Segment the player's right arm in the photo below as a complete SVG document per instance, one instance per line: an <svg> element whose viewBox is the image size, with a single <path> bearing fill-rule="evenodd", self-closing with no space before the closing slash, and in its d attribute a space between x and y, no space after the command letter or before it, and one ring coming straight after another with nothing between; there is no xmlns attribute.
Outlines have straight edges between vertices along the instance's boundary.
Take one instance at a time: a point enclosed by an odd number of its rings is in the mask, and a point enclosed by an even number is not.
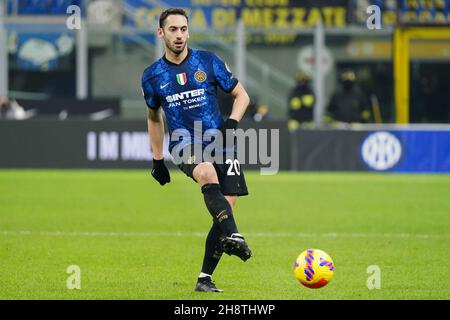
<svg viewBox="0 0 450 320"><path fill-rule="evenodd" d="M170 182L170 175L168 170L164 163L163 151L164 135L164 121L162 115L161 109L159 108L156 109L148 108L147 114L148 132L153 153L153 168L151 173L154 178L162 185Z"/></svg>
<svg viewBox="0 0 450 320"><path fill-rule="evenodd" d="M167 168L164 163L163 151L164 135L164 122L161 110L160 108L154 109L148 108L147 114L148 132L153 153L153 168L151 172L152 176L162 185L170 182L170 174Z"/></svg>
<svg viewBox="0 0 450 320"><path fill-rule="evenodd" d="M148 108L147 111L147 116L148 132L153 154L153 168L151 172L152 176L162 185L170 182L170 175L168 170L164 163L163 151L164 135L164 122L159 102L157 96L154 92L150 82L146 76L146 72L144 72L142 79L142 91Z"/></svg>
<svg viewBox="0 0 450 320"><path fill-rule="evenodd" d="M148 108L147 112L147 116L148 132L153 153L153 159L158 160L163 159L163 153L164 131L164 122L161 110L160 108L156 109L152 109Z"/></svg>

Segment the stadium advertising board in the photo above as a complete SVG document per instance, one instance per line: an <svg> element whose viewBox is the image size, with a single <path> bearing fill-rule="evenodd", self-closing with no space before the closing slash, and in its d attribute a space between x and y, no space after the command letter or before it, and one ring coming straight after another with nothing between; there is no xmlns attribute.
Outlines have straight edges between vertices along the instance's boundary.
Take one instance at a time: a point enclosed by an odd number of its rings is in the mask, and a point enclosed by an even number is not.
<svg viewBox="0 0 450 320"><path fill-rule="evenodd" d="M399 6L399 22L407 25L411 24L416 25L435 25L450 24L450 0L437 0L415 1L411 1L401 0Z"/></svg>
<svg viewBox="0 0 450 320"><path fill-rule="evenodd" d="M428 172L439 173L450 173L450 130L446 129L440 130L409 130L395 129L391 130L368 131L364 130L322 130L296 131L291 138L291 161L292 169L304 171L364 171L424 173Z"/></svg>
<svg viewBox="0 0 450 320"><path fill-rule="evenodd" d="M35 34L19 33L19 34L11 36L10 47L10 51L13 55L12 67L24 70L30 70L49 71L59 69L71 70L71 68L69 60L74 50L75 42L74 37L69 34Z"/></svg>
<svg viewBox="0 0 450 320"><path fill-rule="evenodd" d="M7 168L150 168L152 157L147 129L145 121L113 121L90 121L73 119L64 121L50 120L20 121L2 121L0 128L0 167ZM258 154L256 160L249 160L255 158L247 141L245 152L247 161L241 163L249 169L269 168L275 162L279 170L289 170L288 144L276 144L277 152L269 147L265 155ZM284 122L273 122L261 124L249 124L244 122L239 126L244 130L249 127L258 131L258 144L273 144L273 130L279 131L278 141L289 141L288 132ZM171 154L166 150L165 157L170 165ZM164 145L168 146L168 134Z"/></svg>
<svg viewBox="0 0 450 320"><path fill-rule="evenodd" d="M351 4L350 9L352 20L358 24L365 25L367 18L366 10L368 5L375 5L381 10L383 19L383 27L393 26L398 23L404 25L448 25L450 22L450 0L394 0L375 0L367 1L351 0Z"/></svg>
<svg viewBox="0 0 450 320"><path fill-rule="evenodd" d="M234 41L234 29L241 18L246 29L259 29L274 32L263 37L254 35L248 37L249 43L288 43L293 41L298 37L294 35L276 33L281 30L294 30L312 28L320 21L328 28L343 28L347 26L347 16L348 0L306 0L302 1L282 0L192 0L178 1L170 0L164 2L169 6L183 7L188 12L190 19L190 27L197 30L201 30L219 32L225 40ZM153 30L157 24L158 19L162 9L153 5L147 1L141 0L124 0L125 21L126 25L143 29ZM191 40L202 40L201 35L192 34Z"/></svg>
<svg viewBox="0 0 450 320"><path fill-rule="evenodd" d="M279 170L322 171L357 171L450 173L450 129L432 130L299 130L289 134L286 123L279 121L258 124L243 122L241 128L270 129L279 129ZM0 127L0 167L7 168L149 168L152 157L145 122L139 121L97 121L69 120L63 121L42 120L38 121L3 121ZM249 164L247 169L258 169L266 166ZM165 157L169 160L171 155L166 151Z"/></svg>

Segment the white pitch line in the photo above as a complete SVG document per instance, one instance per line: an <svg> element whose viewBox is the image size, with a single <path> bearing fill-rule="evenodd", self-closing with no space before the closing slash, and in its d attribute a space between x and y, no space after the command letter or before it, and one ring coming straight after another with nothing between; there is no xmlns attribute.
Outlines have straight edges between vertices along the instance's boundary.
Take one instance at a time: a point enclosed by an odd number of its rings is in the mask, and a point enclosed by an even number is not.
<svg viewBox="0 0 450 320"><path fill-rule="evenodd" d="M36 231L26 230L16 231L0 230L0 235L7 236L37 236L60 237L202 237L206 236L206 232L168 232L164 231L158 232L111 232L89 231ZM440 239L450 239L450 234L426 234L404 233L289 233L267 232L259 232L255 233L246 233L246 237L279 238L391 238Z"/></svg>

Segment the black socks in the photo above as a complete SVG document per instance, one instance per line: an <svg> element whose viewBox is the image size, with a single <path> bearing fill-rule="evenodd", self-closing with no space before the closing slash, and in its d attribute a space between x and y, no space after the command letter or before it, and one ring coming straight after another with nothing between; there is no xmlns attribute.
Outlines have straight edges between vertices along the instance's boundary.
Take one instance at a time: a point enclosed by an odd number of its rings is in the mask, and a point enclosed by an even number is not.
<svg viewBox="0 0 450 320"><path fill-rule="evenodd" d="M230 236L234 233L238 233L237 227L234 219L232 209L229 203L221 192L219 184L206 184L202 186L201 190L204 196L204 200L209 212L212 216L214 222L226 236Z"/></svg>
<svg viewBox="0 0 450 320"><path fill-rule="evenodd" d="M212 275L222 255L222 252L220 246L220 237L224 235L226 236L230 236L234 233L238 233L237 227L233 215L232 208L222 193L219 184L205 184L201 189L204 196L205 203L213 219L213 224L209 232L206 240L204 261L203 259L202 273L205 274Z"/></svg>
<svg viewBox="0 0 450 320"><path fill-rule="evenodd" d="M222 251L220 249L220 236L222 235L222 231L216 223L213 223L211 228L206 239L205 252L202 268L201 272L205 274L212 275L222 255Z"/></svg>

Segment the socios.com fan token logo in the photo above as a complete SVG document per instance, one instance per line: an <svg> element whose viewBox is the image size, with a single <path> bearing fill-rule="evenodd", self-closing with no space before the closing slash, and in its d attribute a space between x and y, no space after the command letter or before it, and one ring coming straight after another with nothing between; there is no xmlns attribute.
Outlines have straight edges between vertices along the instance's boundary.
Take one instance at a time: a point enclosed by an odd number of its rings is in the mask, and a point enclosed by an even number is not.
<svg viewBox="0 0 450 320"><path fill-rule="evenodd" d="M369 167L375 170L382 171L387 170L395 166L400 160L402 153L402 147L400 142L396 136L388 132L377 132L368 136L362 144L361 152L362 158Z"/></svg>

